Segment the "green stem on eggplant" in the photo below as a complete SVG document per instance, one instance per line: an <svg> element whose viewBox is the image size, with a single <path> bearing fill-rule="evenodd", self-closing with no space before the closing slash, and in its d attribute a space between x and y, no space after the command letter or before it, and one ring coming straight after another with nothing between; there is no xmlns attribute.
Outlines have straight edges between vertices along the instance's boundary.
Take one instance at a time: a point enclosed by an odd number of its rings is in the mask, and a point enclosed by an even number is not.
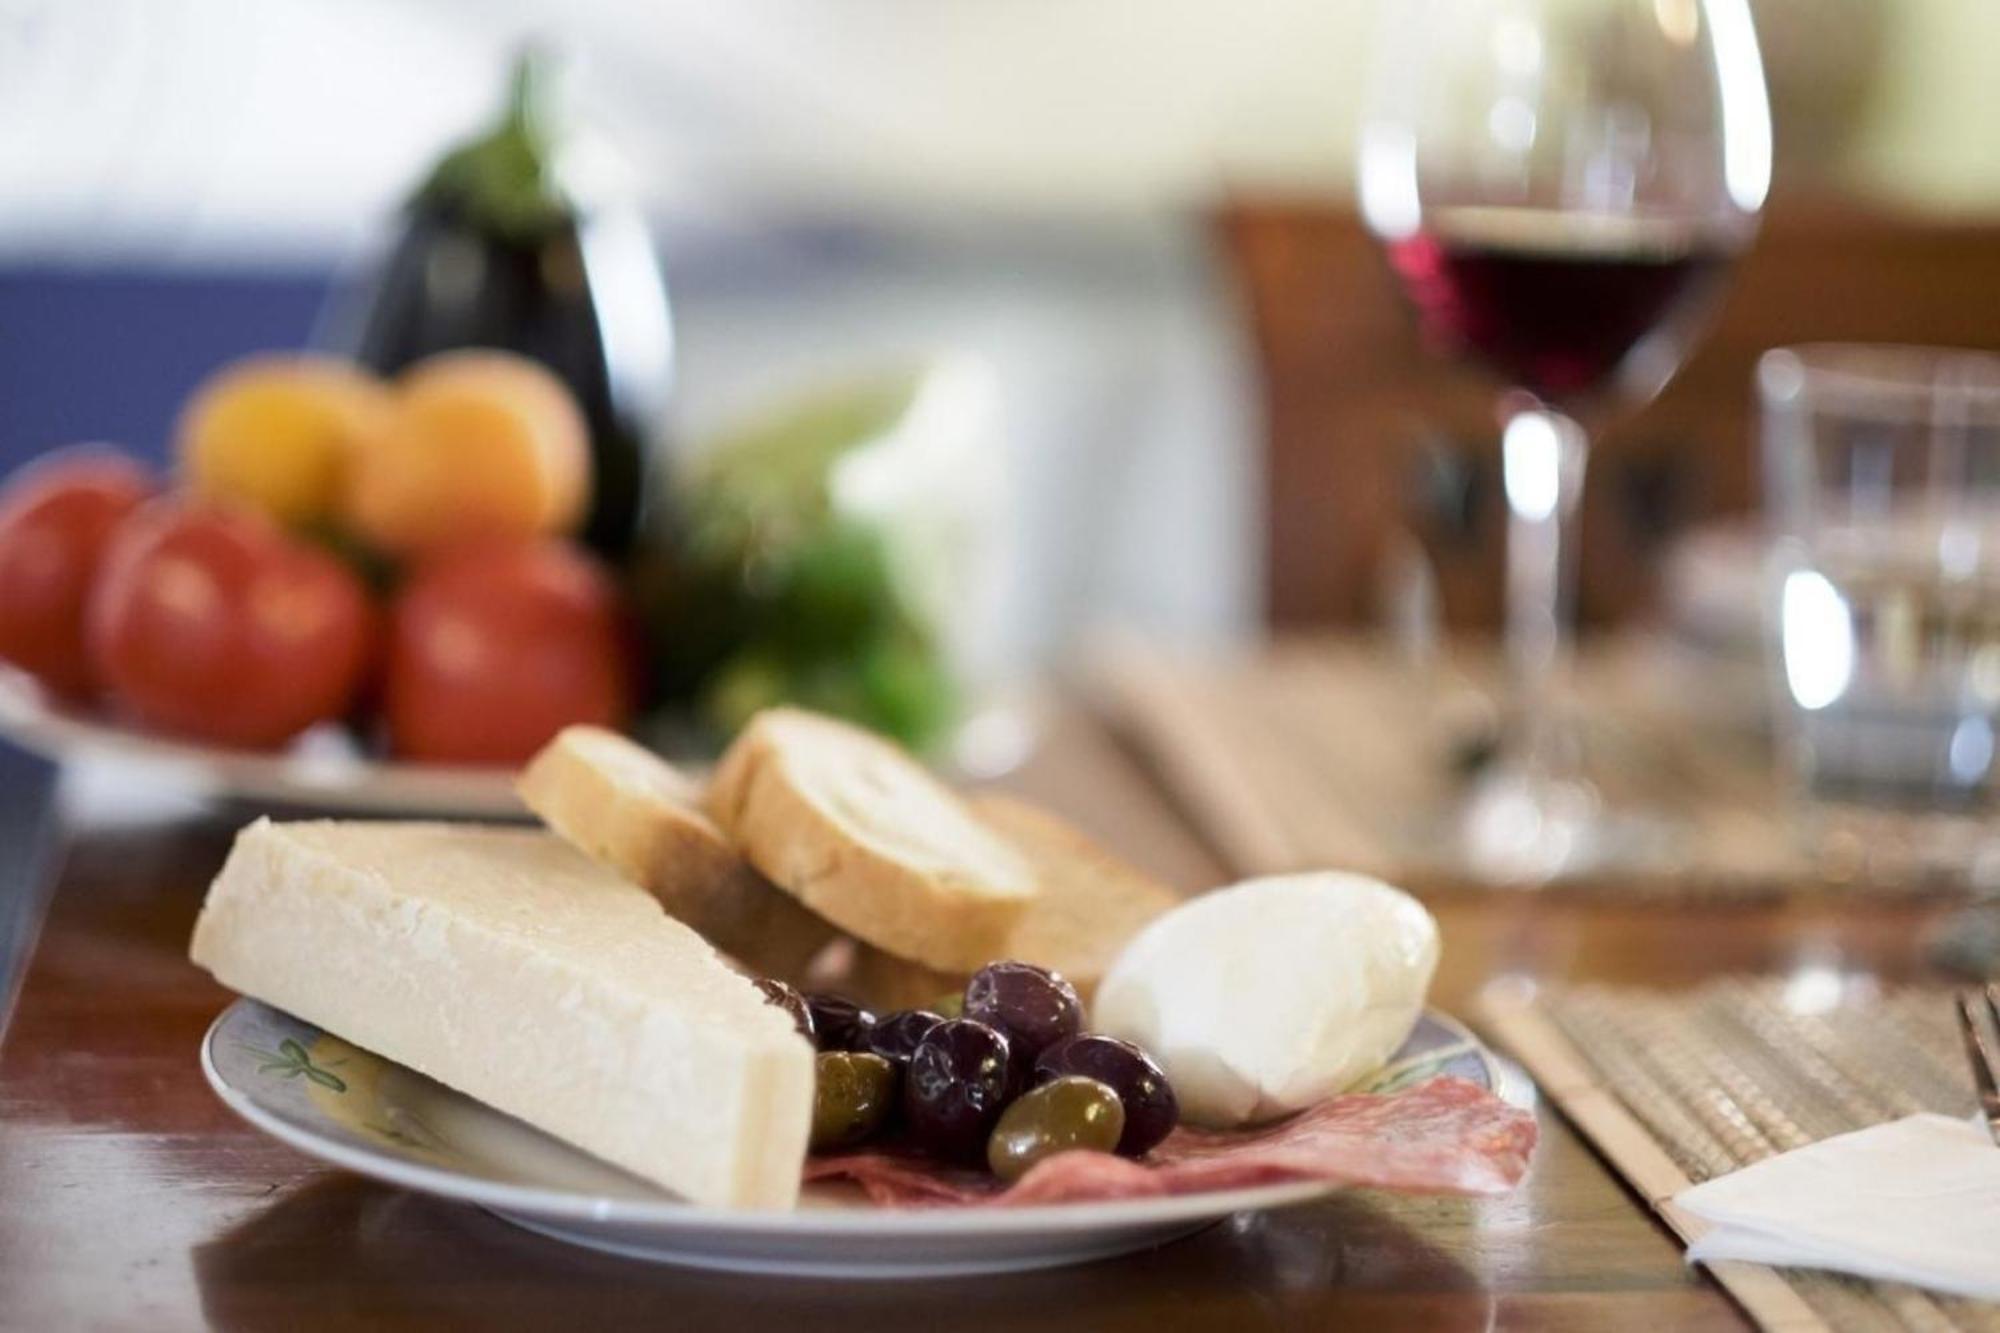
<svg viewBox="0 0 2000 1333"><path fill-rule="evenodd" d="M448 153L417 193L414 204L453 214L474 226L514 241L532 241L571 219L572 205L557 180L554 164L557 137L550 126L551 59L543 49L530 44L517 55L500 117L487 131Z"/></svg>

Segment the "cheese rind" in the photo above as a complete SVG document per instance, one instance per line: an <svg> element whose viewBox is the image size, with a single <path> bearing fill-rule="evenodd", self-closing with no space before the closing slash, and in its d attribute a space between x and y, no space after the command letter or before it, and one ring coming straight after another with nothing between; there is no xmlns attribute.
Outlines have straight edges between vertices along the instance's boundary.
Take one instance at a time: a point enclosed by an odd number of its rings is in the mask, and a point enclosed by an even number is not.
<svg viewBox="0 0 2000 1333"><path fill-rule="evenodd" d="M309 822L278 825L262 819L243 830L202 906L189 955L225 984L438 1080L695 1202L746 1208L785 1208L795 1204L813 1105L813 1053L788 1020L694 932L666 915L652 897L545 832L421 824Z"/></svg>

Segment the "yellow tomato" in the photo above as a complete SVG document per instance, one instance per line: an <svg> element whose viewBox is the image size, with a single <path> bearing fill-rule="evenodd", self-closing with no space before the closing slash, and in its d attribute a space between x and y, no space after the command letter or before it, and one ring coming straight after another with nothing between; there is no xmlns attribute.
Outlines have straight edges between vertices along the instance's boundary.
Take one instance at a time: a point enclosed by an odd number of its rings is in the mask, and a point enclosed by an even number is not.
<svg viewBox="0 0 2000 1333"><path fill-rule="evenodd" d="M588 500L591 481L587 423L567 387L545 367L523 357L491 349L440 353L417 364L397 384L392 411L355 452L344 496L343 515L353 532L380 550L409 555L472 540L520 539L566 532L576 524Z"/></svg>
<svg viewBox="0 0 2000 1333"><path fill-rule="evenodd" d="M266 355L238 361L209 378L189 400L176 429L176 448L181 478L198 496L252 505L287 525L309 524L331 515L340 502L349 461L359 441L379 433L389 402L388 390L370 375L343 360L305 355Z"/></svg>

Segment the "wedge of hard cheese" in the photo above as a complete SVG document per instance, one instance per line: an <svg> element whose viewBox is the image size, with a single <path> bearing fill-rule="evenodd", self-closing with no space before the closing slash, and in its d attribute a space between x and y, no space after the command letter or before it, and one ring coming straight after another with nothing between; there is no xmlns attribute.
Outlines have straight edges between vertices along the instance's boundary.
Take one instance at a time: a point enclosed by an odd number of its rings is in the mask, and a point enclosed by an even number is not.
<svg viewBox="0 0 2000 1333"><path fill-rule="evenodd" d="M1034 963L1059 971L1088 998L1122 948L1143 926L1180 902L1180 894L1108 851L1062 819L1031 803L1005 795L983 794L970 800L975 815L1019 850L1033 867L1042 890L997 956ZM942 972L863 946L852 964L851 986L874 1005L893 1008L921 1006L964 984L964 973Z"/></svg>
<svg viewBox="0 0 2000 1333"><path fill-rule="evenodd" d="M1034 872L1019 853L979 821L959 798L902 751L870 733L816 714L781 708L760 712L726 751L708 792L708 810L750 861L774 883L863 941L935 968L971 970L1000 955L1013 929L1038 894Z"/></svg>
<svg viewBox="0 0 2000 1333"><path fill-rule="evenodd" d="M202 909L189 953L219 981L494 1106L576 1146L700 1204L783 1209L796 1201L813 1103L814 1055L787 1018L690 929L666 916L651 896L545 832L421 824L316 822L276 824L263 819L242 830Z"/></svg>
<svg viewBox="0 0 2000 1333"><path fill-rule="evenodd" d="M564 729L533 758L516 784L525 804L568 842L626 878L650 890L669 914L693 928L714 946L759 974L795 980L834 933L828 924L764 878L742 856L703 809L701 787L657 755L627 737L598 727L575 726Z"/></svg>

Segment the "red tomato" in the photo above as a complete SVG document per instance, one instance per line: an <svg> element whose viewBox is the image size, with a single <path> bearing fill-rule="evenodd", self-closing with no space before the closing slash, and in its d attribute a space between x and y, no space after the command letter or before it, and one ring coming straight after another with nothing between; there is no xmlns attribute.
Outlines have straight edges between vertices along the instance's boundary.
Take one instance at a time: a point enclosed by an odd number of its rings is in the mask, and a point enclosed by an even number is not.
<svg viewBox="0 0 2000 1333"><path fill-rule="evenodd" d="M391 744L396 753L425 761L511 765L523 762L565 725L588 723L617 728L629 716L634 675L622 606L607 572L581 552L555 541L459 547L417 567L393 607L383 700Z"/></svg>
<svg viewBox="0 0 2000 1333"><path fill-rule="evenodd" d="M98 678L121 709L145 727L242 747L275 747L314 723L340 717L366 675L372 642L373 612L361 583L343 563L315 546L291 538L262 516L246 511L197 508L165 500L136 513L113 540L89 608L89 648Z"/></svg>
<svg viewBox="0 0 2000 1333"><path fill-rule="evenodd" d="M138 461L104 448L87 446L50 454L20 470L0 493L0 658L33 675L51 692L77 701L92 692L84 627L85 606L106 545L118 524L156 490L153 479Z"/></svg>

